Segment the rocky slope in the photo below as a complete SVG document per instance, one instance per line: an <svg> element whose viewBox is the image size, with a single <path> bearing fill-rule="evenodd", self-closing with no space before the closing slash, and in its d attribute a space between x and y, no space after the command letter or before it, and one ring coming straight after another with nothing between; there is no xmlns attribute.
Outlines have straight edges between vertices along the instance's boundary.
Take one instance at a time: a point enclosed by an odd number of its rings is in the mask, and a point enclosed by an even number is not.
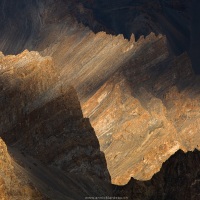
<svg viewBox="0 0 200 200"><path fill-rule="evenodd" d="M63 87L59 82L59 78L51 58L49 57L42 57L36 52L31 52L26 51L16 56L5 56L1 54L0 62L1 90L1 133L0 135L9 146L11 154L13 158L12 165L4 143L2 142L3 153L1 158L7 163L2 163L1 169L3 174L2 176L2 188L6 187L5 194L5 198L14 199L32 199L46 199L39 192L35 191L31 187L22 185L23 177L22 173L26 175L28 181L37 186L38 189L50 199L79 199L85 196L93 196L98 194L105 195L110 193L108 184L110 181L110 176L108 171L104 155L100 150L99 143L94 131L90 124L89 119L83 117L77 94L73 87L69 86ZM19 173L19 176L11 183L16 185L10 195L7 184L12 173ZM105 186L101 187L97 185L102 185L102 181ZM25 189L22 187L27 187L27 191L23 192ZM67 185L72 185L70 190ZM80 193L75 192L80 189ZM58 180L62 177L62 181ZM16 194L11 194L16 191ZM14 166L13 172L11 170ZM2 199L4 194L2 192Z"/></svg>
<svg viewBox="0 0 200 200"><path fill-rule="evenodd" d="M61 173L61 171L41 165L41 163L25 154L21 154L17 149L13 148L9 150L10 154L16 159L11 158L7 151L7 148L4 142L0 139L0 147L1 151L0 158L1 160L0 181L0 195L1 199L8 200L23 199L21 200L34 199L39 199L44 200L48 199L65 200L71 199L78 200L93 197L106 197L104 198L112 197L130 199L161 200L159 199L167 200L171 199L184 200L192 200L190 199L198 200L200 195L199 184L199 176L200 170L199 166L200 156L200 152L197 150L185 154L183 151L179 150L164 163L160 171L152 177L152 179L148 181L141 181L131 178L127 185L122 186L112 185L106 182L103 182L97 178L89 179L84 176L79 176Z"/></svg>
<svg viewBox="0 0 200 200"><path fill-rule="evenodd" d="M107 182L101 180L97 177L94 177L91 179L86 176L82 174L77 175L69 173L64 173L56 167L53 168L43 164L36 159L30 156L25 152L21 153L18 149L19 148L9 147L9 154L6 145L1 138L0 141L0 199L5 200L46 200L50 199L61 200L70 200L74 199L78 200L86 198L85 197L101 195L104 196L112 195L112 189L111 185Z"/></svg>
<svg viewBox="0 0 200 200"><path fill-rule="evenodd" d="M88 174L92 175L95 174L105 180L109 180L109 174L106 170L106 166L104 158L99 149L99 143L88 119L84 119L82 113L79 101L75 90L71 87L63 88L61 84L56 87L51 87L52 84L56 85L58 81L58 77L51 59L47 57L41 57L37 52L31 52L25 51L17 56L3 56L0 58L1 68L1 126L1 136L9 145L16 145L27 153L40 160L48 164L57 165L62 169L69 172ZM96 172L93 171L96 165ZM79 162L80 159L85 162Z"/></svg>
<svg viewBox="0 0 200 200"><path fill-rule="evenodd" d="M200 197L200 179L199 175L200 171L199 165L200 159L200 152L196 150L193 152L189 152L185 154L184 152L179 150L164 163L161 169L158 173L153 176L151 180L142 182L134 179L131 179L127 185L122 186L115 190L115 195L119 195L128 197L129 199L144 200L180 200L198 200Z"/></svg>
<svg viewBox="0 0 200 200"><path fill-rule="evenodd" d="M200 46L200 41L198 36L200 32L199 24L200 14L199 15L200 3L198 0L191 1L183 0L136 0L132 1L128 0L123 1L117 0L104 1L100 0L93 1L89 0L77 0L75 4L73 4L74 15L78 18L78 20L91 27L95 31L103 30L113 34L124 34L126 38L129 38L133 32L137 40L142 35L146 36L153 32L156 34L166 34L170 47L177 56L186 51L189 53L192 62L193 68L196 73L200 73L200 60L198 54Z"/></svg>
<svg viewBox="0 0 200 200"><path fill-rule="evenodd" d="M12 159L8 153L6 145L2 139L0 139L0 199L5 200L23 200L28 199L43 200L48 199L44 196L34 187L32 182L22 173L18 170L14 169L13 162L12 164Z"/></svg>
<svg viewBox="0 0 200 200"><path fill-rule="evenodd" d="M145 47L129 60L122 70L117 73L108 81L87 101L83 105L84 114L89 117L99 139L102 149L105 153L107 160L109 170L114 183L123 184L127 182L131 176L140 179L149 179L155 172L159 170L162 164L166 159L180 148L185 151L199 148L199 108L199 78L193 75L190 61L188 57L184 54L176 58L171 57L168 51L163 48L165 41L164 37L151 45L151 48ZM145 60L143 57L143 52L145 52Z"/></svg>
<svg viewBox="0 0 200 200"><path fill-rule="evenodd" d="M1 38L0 49L6 54L17 54L26 48L39 51L41 55L53 57L42 58L35 53L25 52L17 56L2 57L2 67L1 126L2 136L8 144L16 143L36 158L43 160L49 165L58 165L67 170L77 167L76 173L82 164L73 162L69 167L64 161L71 161L73 156L66 157L62 156L70 147L74 150L77 156L84 157L74 146L68 146L63 142L64 134L56 138L62 147L58 150L55 141L55 136L50 129L55 130L57 134L61 133L66 120L75 121L63 133L71 131L75 128L79 136L86 126L86 135L83 142L81 135L79 139L69 134L75 144L84 143L82 149L85 153L85 163L80 170L90 176L95 174L104 179L109 180L108 174L105 170L105 161L102 167L103 171L99 170L99 162L103 160L98 148L97 141L88 121L82 118L79 104L74 104L77 110L74 117L68 117L69 110L74 108L64 104L66 97L70 102L77 99L76 95L70 100L69 84L73 86L77 92L83 111L83 115L90 118L93 127L100 142L100 148L104 152L113 183L120 184L126 184L132 176L138 179L150 179L153 175L170 156L180 148L186 151L198 148L199 142L199 77L193 74L190 60L187 54L183 54L177 57L167 48L167 41L165 36L152 34L148 35L152 30L157 34L163 31L158 24L152 23L151 14L146 19L146 14L136 15L136 39L132 34L131 41L126 40L122 35L115 36L109 35L104 32L94 33L82 24L78 24L74 16L74 9L78 9L82 15L78 14L77 18L84 20L87 25L93 24L97 30L105 29L112 32L97 20L96 16L92 16L92 8L84 4L77 4L78 8L70 1L57 0L53 1L34 1L30 4L22 0L17 3L11 1L1 1L2 5ZM181 2L174 3L171 0L168 9L180 10ZM184 31L175 36L181 39L175 42L182 49ZM54 143L58 159L53 152L49 155L45 147L49 148ZM149 27L146 33L146 38L140 36L146 26L140 29L140 25L145 23ZM90 156L97 159L95 170L91 168L92 164L88 162ZM112 4L113 8L122 4ZM157 5L158 14L162 13ZM173 26L169 24L171 29L174 34ZM63 110L63 103L68 109ZM95 146L89 147L93 141ZM97 146L98 154L94 153ZM26 63L27 70L23 69ZM40 142L35 146L36 140ZM52 120L48 116L52 114ZM33 151L36 147L38 151Z"/></svg>

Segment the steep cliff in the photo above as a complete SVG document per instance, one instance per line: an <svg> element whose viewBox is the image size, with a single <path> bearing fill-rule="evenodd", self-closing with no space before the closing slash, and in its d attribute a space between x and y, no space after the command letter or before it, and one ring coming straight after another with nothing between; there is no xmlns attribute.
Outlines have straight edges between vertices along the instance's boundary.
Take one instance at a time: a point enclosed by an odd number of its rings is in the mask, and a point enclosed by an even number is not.
<svg viewBox="0 0 200 200"><path fill-rule="evenodd" d="M35 187L31 181L22 173L14 168L12 159L8 153L6 144L5 144L1 138L0 139L0 199L5 200L24 200L28 199L47 200L47 198L40 193Z"/></svg>
<svg viewBox="0 0 200 200"><path fill-rule="evenodd" d="M96 32L103 30L109 33L116 34L124 34L125 38L130 38L132 32L138 40L141 35L148 36L152 31L156 34L162 34L166 35L171 50L177 55L179 55L185 51L189 53L194 71L199 74L200 72L200 60L198 54L200 47L200 41L198 36L200 32L199 23L200 16L199 12L200 6L200 2L197 0L190 1L182 0L134 0L135 1L127 0L122 1L118 0L112 0L108 1L100 0L95 1L85 0L77 0L75 4L73 4L74 15L82 22L86 25L91 27Z"/></svg>
<svg viewBox="0 0 200 200"><path fill-rule="evenodd" d="M188 38L195 38L188 31L189 27L187 5L182 1L147 1L142 1L138 4L132 5L132 1L64 1L60 0L48 1L33 1L29 2L24 0L10 1L1 1L1 17L0 49L6 54L16 54L26 49L38 51L43 57L34 52L25 51L17 56L1 56L0 62L1 68L1 111L0 134L9 145L13 145L49 166L57 166L65 172L72 172L109 181L110 179L103 156L100 150L104 152L113 184L126 184L132 176L143 181L149 179L160 170L162 164L179 149L186 151L199 147L199 80L198 76L193 74L190 58L186 52L177 57L168 47L168 43L175 46L174 51L179 54L186 50L190 52ZM114 34L123 33L124 35L110 35L103 32L93 33L102 30ZM78 94L83 111L83 117L77 97ZM132 33L130 41L124 38ZM94 132L88 120L82 117L90 118ZM158 33L166 33L167 38L163 35ZM100 143L100 149L98 144L97 137ZM123 3L127 4L124 9ZM120 31L126 29L125 33ZM160 2L165 2L161 6ZM166 32L163 27L167 28Z"/></svg>
<svg viewBox="0 0 200 200"><path fill-rule="evenodd" d="M199 148L199 108L199 77L193 74L191 64L188 56L184 54L178 57L172 57L165 47L165 38L162 37L150 46L146 46L139 51L128 61L126 65L111 78L87 101L83 105L83 109L86 116L89 117L99 139L101 145L101 149L105 152L109 169L113 183L124 184L128 181L131 176L141 180L148 179L157 171L159 170L162 164L166 159L180 148L185 151ZM145 51L145 59L143 55Z"/></svg>
<svg viewBox="0 0 200 200"><path fill-rule="evenodd" d="M189 152L185 154L184 152L179 150L164 163L161 169L158 173L153 176L151 180L142 182L134 179L131 179L127 185L116 188L115 186L115 196L125 196L130 199L143 200L186 200L192 199L193 200L198 200L200 196L200 176L199 178L200 169L199 165L200 159L200 152L196 150L193 152Z"/></svg>
<svg viewBox="0 0 200 200"><path fill-rule="evenodd" d="M7 152L6 145L2 141L2 160L0 168L2 172L0 175L3 193L2 192L0 198L15 199L46 199L46 196L51 199L80 199L88 196L103 195L107 195L111 194L110 176L107 167L104 155L100 150L99 143L94 131L90 124L89 119L83 117L77 94L74 88L68 85L64 87L60 82L53 63L51 57L42 57L36 52L29 52L27 50L16 56L4 56L2 53L0 58L1 74L1 123L0 125L1 131L0 135L9 147L9 151L12 157L12 160ZM31 185L36 185L39 192ZM10 190L13 183L15 186ZM13 179L12 184L8 182ZM40 195L41 191L45 196ZM15 172L17 174L15 179Z"/></svg>
<svg viewBox="0 0 200 200"><path fill-rule="evenodd" d="M36 52L31 52L26 51L16 56L3 56L0 58L1 68L1 126L1 137L5 140L7 144L17 146L22 150L45 163L55 165L67 172L79 173L93 176L94 175L98 176L103 179L109 181L109 174L107 170L103 154L100 153L98 141L88 119L84 119L82 113L79 101L76 92L73 88L68 86L64 88L59 84L58 77L51 59L47 57L43 58Z"/></svg>

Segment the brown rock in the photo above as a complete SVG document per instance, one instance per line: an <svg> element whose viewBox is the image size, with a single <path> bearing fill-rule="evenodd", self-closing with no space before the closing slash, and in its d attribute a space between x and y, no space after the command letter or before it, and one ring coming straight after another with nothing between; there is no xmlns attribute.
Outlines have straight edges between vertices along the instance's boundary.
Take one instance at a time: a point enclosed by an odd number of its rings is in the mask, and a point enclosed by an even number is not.
<svg viewBox="0 0 200 200"><path fill-rule="evenodd" d="M1 107L1 127L3 134L0 134L8 144L17 146L26 153L49 165L54 165L67 172L91 176L96 176L106 181L110 181L110 177L108 173L104 156L100 151L99 144L93 129L90 124L89 119L84 118L81 109L77 94L73 87L63 87L60 83L52 61L49 57L42 58L38 53L25 51L17 56L9 56L3 57L0 61L2 68L6 72L1 74L2 86L1 96L5 103Z"/></svg>
<svg viewBox="0 0 200 200"><path fill-rule="evenodd" d="M136 43L134 35L130 41L124 39L122 35L114 36L102 32L95 34L88 28L80 24L67 12L69 7L62 1L58 0L51 4L46 1L41 1L32 11L30 16L25 11L17 13L24 19L38 19L39 29L35 30L33 25L31 38L25 37L21 28L18 34L10 31L7 25L1 39L5 42L0 43L0 48L7 52L18 52L25 48L38 50L40 54L52 56L55 67L49 57L44 58L37 56L35 52L30 53L25 52L20 55L5 57L1 55L1 91L1 118L0 123L1 133L8 142L13 143L18 141L18 137L22 135L21 129L27 133L29 127L33 126L33 137L35 141L32 143L31 134L26 134L22 141L28 141L32 150L36 140L42 141L37 147L47 155L46 149L41 150L46 139L41 133L47 131L47 136L52 136L51 130L46 131L48 125L41 121L39 128L34 124L39 122L31 119L41 115L45 122L50 112L56 123L51 123L51 129L60 132L64 125L58 125L56 116L51 112L51 105L55 110L64 111L58 114L63 120L66 113L61 106L64 100L61 96L61 91L68 90L68 84L72 85L76 90L83 108L84 117L89 118L99 140L101 149L105 154L113 183L124 184L133 176L138 179L150 179L160 168L163 162L167 160L172 154L180 148L185 151L192 150L199 145L199 77L193 75L189 58L184 54L175 58L168 49L165 36L151 34L145 38L141 37ZM77 119L77 127L87 126L91 135L92 131L89 123L82 119ZM42 157L48 163L54 160L56 154L52 152L51 156ZM79 3L78 8L83 14L90 15ZM54 137L50 137L48 145L55 144ZM29 125L24 124L25 118L33 123ZM86 138L87 142L96 141L92 135L92 139ZM80 141L76 139L72 137L73 144ZM14 6L7 0L7 6ZM38 138L34 135L37 130L39 134ZM69 149L64 144L61 149ZM36 151L31 151L32 155L36 155ZM21 47L18 41L23 41ZM57 108L57 101L61 103ZM19 27L24 26L24 21Z"/></svg>
<svg viewBox="0 0 200 200"><path fill-rule="evenodd" d="M152 199L157 200L163 199L164 200L170 199L185 200L193 199L194 200L198 200L200 195L200 186L199 188L200 181L199 176L200 170L199 166L200 156L200 152L196 150L193 152L184 153L183 151L179 150L165 162L162 166L161 170L153 176L151 180L147 181L139 181L132 178L127 185L116 188L115 186L115 196L122 196L127 197L131 199L141 200L140 199L148 200Z"/></svg>
<svg viewBox="0 0 200 200"><path fill-rule="evenodd" d="M23 200L32 199L43 200L48 199L42 195L30 182L26 177L19 173L19 171L13 167L13 162L11 158L8 153L7 148L5 144L1 138L0 139L0 199L5 200Z"/></svg>

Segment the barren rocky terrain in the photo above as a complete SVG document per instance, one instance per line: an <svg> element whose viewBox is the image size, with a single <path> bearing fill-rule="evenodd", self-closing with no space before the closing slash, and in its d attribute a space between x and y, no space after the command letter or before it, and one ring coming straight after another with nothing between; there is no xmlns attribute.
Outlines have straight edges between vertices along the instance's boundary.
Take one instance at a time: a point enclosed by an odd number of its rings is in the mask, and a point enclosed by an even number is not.
<svg viewBox="0 0 200 200"><path fill-rule="evenodd" d="M200 79L196 72L197 57L193 58L191 54L195 49L189 47L187 31L189 26L187 4L178 2L174 3L168 1L161 5L157 1L146 4L132 4L128 0L126 6L118 11L122 6L119 1L111 4L89 1L72 1L56 0L50 1L44 0L28 2L23 0L17 2L10 1L0 1L1 5L0 60L0 136L5 142L1 142L4 150L1 155L6 157L5 169L7 165L12 168L9 173L14 177L16 182L23 182L29 192L22 193L23 187L16 188L10 197L5 175L0 178L4 192L1 198L22 199L46 198L55 199L83 199L87 196L99 196L114 195L127 196L131 199L198 199L199 192L198 185L198 178L200 115ZM186 181L185 191L190 191L188 195L179 195L182 191L178 186L173 186L180 177ZM106 23L110 12L114 12L112 21L116 21L116 25ZM155 11L154 15L145 10L152 5ZM117 18L118 14L122 16L127 8L131 10L122 18ZM122 27L122 21L126 19L126 29ZM169 32L165 32L160 23L166 27ZM98 18L97 13L104 17L102 21ZM179 164L184 169L179 174ZM6 151L7 144L11 156ZM21 177L20 173L25 173L26 177ZM189 178L184 177L187 170ZM174 24L174 18L179 22ZM164 178L170 176L172 180ZM189 35L193 34L193 29ZM173 48L173 44L178 48ZM71 184L71 189L67 188Z"/></svg>

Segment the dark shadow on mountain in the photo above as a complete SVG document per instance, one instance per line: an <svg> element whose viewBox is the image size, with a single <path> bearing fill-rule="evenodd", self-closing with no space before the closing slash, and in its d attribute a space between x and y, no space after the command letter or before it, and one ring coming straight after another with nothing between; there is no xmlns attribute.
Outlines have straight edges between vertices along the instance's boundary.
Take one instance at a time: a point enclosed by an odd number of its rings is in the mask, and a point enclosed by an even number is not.
<svg viewBox="0 0 200 200"><path fill-rule="evenodd" d="M30 155L48 165L52 165L57 166L64 171L68 172L72 171L73 173L86 175L93 177L98 177L103 180L110 181L110 176L107 167L104 155L100 150L100 146L95 133L88 119L83 117L80 104L75 90L73 87L69 87L66 91L60 94L60 96L54 98L33 110L24 112L22 109L21 113L14 117L19 119L14 122L10 121L11 126L9 130L4 130L4 134L0 135L8 145L13 145L19 148L26 154ZM7 106L9 106L9 102L15 101L14 97L12 100L8 101ZM15 111L13 111L13 115L16 115Z"/></svg>
<svg viewBox="0 0 200 200"><path fill-rule="evenodd" d="M57 2L57 3L60 10L55 12L60 13L57 17L61 19L66 13L70 12L78 21L91 28L94 32L105 31L112 34L123 34L126 38L130 38L132 32L135 36L136 40L142 35L146 36L153 31L156 35L160 33L167 36L169 45L175 55L179 55L186 51L189 53L192 63L193 68L196 73L200 73L200 58L199 54L200 50L200 41L199 37L200 33L200 2L197 0L188 1L184 0L178 0L174 1L170 0L116 0L94 0L75 0L71 1L61 0ZM33 50L39 36L39 31L42 26L43 20L47 20L51 23L51 19L47 19L43 16L41 14L45 8L45 3L40 0L38 1L34 0L30 2L23 0L13 1L15 0L7 0L9 1L0 0L1 11L0 12L0 42L1 40L0 49L6 54L15 54L19 53L25 49Z"/></svg>
<svg viewBox="0 0 200 200"><path fill-rule="evenodd" d="M147 200L192 200L190 199L198 200L200 196L200 167L199 169L200 161L200 153L198 150L194 150L194 152L189 152L185 153L181 150L179 150L166 161L162 166L161 170L153 176L151 180L147 181L139 181L132 178L127 185L118 187L117 186L113 186L115 196L121 196L128 197L128 199Z"/></svg>
<svg viewBox="0 0 200 200"><path fill-rule="evenodd" d="M168 108L168 104L166 100L166 96L173 88L177 88L177 94L183 92L187 97L192 99L197 97L199 93L200 83L200 76L195 74L192 69L192 64L190 59L187 53L184 53L178 56L174 56L173 52L172 52L165 46L166 42L164 36L148 45L142 47L137 51L135 53L126 64L125 62L122 72L130 87L134 98L138 98L143 107L147 108L151 98L156 98L161 99L165 106ZM144 89L149 95L143 92L143 88ZM171 101L172 99L167 101Z"/></svg>
<svg viewBox="0 0 200 200"><path fill-rule="evenodd" d="M153 31L156 35L160 33L167 36L168 42L175 55L179 55L186 51L189 53L195 73L200 73L200 56L198 55L200 50L200 41L199 37L200 33L200 16L199 12L200 8L200 2L197 0L190 1L182 0L171 1L173 0L128 0L123 1L109 0L111 1L102 0L92 1L82 0L81 2L85 7L85 11L79 12L77 8L74 8L74 13L79 20L96 32L104 30L112 34L124 34L125 38L130 38L132 32L135 36L136 40L142 35L146 36Z"/></svg>
<svg viewBox="0 0 200 200"><path fill-rule="evenodd" d="M64 89L60 88L59 95L46 89L43 94L37 94L37 90L40 85L32 76L32 84L25 82L26 78L22 84L11 84L8 80L14 81L15 76L11 77L1 75L1 93L0 102L1 118L5 126L1 126L1 131L0 135L9 147L9 151L16 162L14 164L15 168L26 174L29 178L39 190L52 199L65 199L70 198L78 200L87 196L102 196L111 195L110 184L111 180L104 153L100 151L100 147L98 139L92 127L88 118L84 118L82 112L76 91L73 87L69 86ZM33 83L36 87L35 94L30 94L30 88ZM76 192L80 189L80 193Z"/></svg>

